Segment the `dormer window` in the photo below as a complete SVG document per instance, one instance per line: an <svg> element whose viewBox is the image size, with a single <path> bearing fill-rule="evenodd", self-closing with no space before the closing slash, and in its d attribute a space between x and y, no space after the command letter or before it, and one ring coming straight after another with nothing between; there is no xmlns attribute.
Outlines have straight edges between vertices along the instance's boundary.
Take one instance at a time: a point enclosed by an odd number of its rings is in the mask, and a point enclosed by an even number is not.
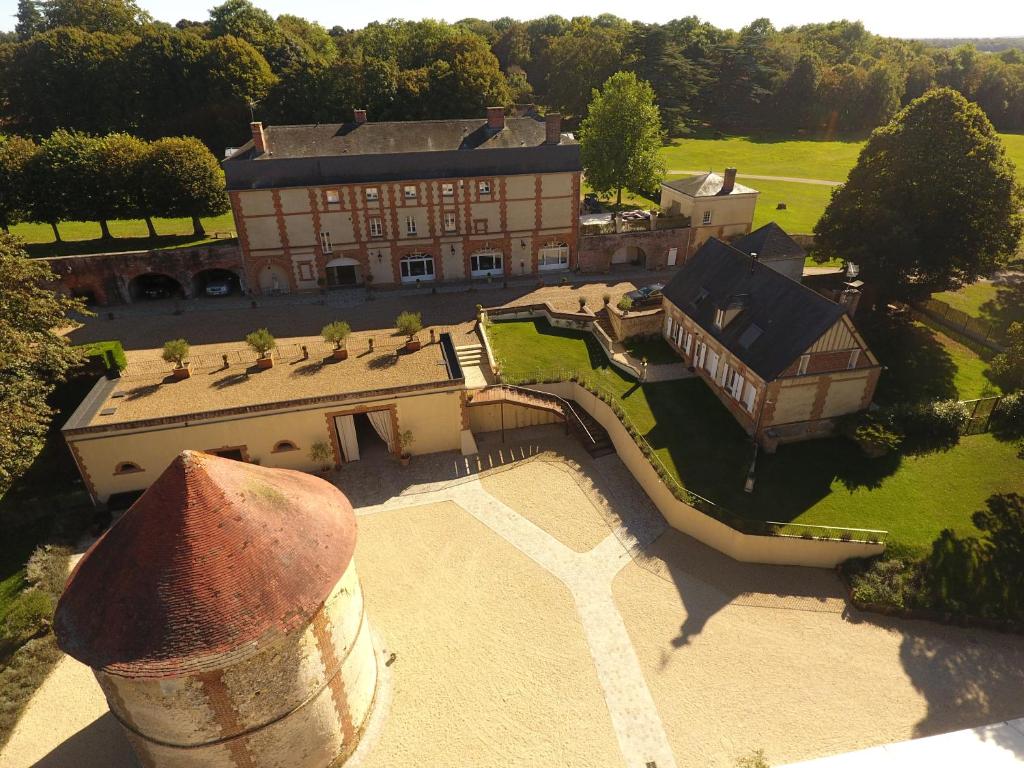
<svg viewBox="0 0 1024 768"><path fill-rule="evenodd" d="M378 187L369 187L365 189L365 196L367 201L377 201L379 197Z"/></svg>
<svg viewBox="0 0 1024 768"><path fill-rule="evenodd" d="M404 197L408 200L412 199L416 199L417 195L416 187L411 185L404 186Z"/></svg>
<svg viewBox="0 0 1024 768"><path fill-rule="evenodd" d="M716 327L720 330L724 327L726 315L725 310L718 308L715 312L715 317L714 322Z"/></svg>
<svg viewBox="0 0 1024 768"><path fill-rule="evenodd" d="M442 197L452 197L454 193L454 188L452 183L442 183Z"/></svg>
<svg viewBox="0 0 1024 768"><path fill-rule="evenodd" d="M326 201L328 205L336 205L340 203L340 195L338 190L326 190Z"/></svg>
<svg viewBox="0 0 1024 768"><path fill-rule="evenodd" d="M480 181L478 187L480 195L489 195L491 192L490 181Z"/></svg>

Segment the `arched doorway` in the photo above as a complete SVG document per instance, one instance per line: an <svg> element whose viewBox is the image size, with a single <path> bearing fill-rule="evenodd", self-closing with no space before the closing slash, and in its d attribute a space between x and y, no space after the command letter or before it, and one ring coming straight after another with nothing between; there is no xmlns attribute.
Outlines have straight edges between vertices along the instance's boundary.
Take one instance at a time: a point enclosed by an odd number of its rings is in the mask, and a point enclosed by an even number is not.
<svg viewBox="0 0 1024 768"><path fill-rule="evenodd" d="M212 268L198 271L193 277L193 290L195 296L224 296L239 293L241 283L239 275L232 270L220 268Z"/></svg>
<svg viewBox="0 0 1024 768"><path fill-rule="evenodd" d="M258 281L260 292L264 295L274 295L290 292L290 283L288 273L281 265L268 262L259 272Z"/></svg>
<svg viewBox="0 0 1024 768"><path fill-rule="evenodd" d="M404 257L400 261L400 278L402 283L414 283L418 281L435 281L435 270L434 257L426 253L415 253Z"/></svg>
<svg viewBox="0 0 1024 768"><path fill-rule="evenodd" d="M327 287L341 287L358 285L360 281L360 265L357 260L346 257L340 257L329 261L325 266Z"/></svg>
<svg viewBox="0 0 1024 768"><path fill-rule="evenodd" d="M180 298L185 296L185 291L181 284L174 278L168 275L160 273L143 273L132 278L128 283L129 295L132 301L145 300L155 300L171 298Z"/></svg>
<svg viewBox="0 0 1024 768"><path fill-rule="evenodd" d="M569 269L569 248L567 244L563 242L550 242L541 247L538 253L538 269L541 271L550 271L565 270Z"/></svg>
<svg viewBox="0 0 1024 768"><path fill-rule="evenodd" d="M629 245L622 245L614 253L611 260L612 265L618 265L627 264L637 266L644 266L646 262L646 253L640 247Z"/></svg>

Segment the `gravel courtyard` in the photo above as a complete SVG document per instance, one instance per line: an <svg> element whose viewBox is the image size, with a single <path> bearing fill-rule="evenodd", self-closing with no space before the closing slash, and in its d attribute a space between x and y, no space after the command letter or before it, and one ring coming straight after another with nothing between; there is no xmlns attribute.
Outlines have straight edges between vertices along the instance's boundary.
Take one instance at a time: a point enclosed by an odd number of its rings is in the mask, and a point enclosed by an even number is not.
<svg viewBox="0 0 1024 768"><path fill-rule="evenodd" d="M1017 636L866 616L847 606L837 576L825 570L741 565L669 529L615 456L592 460L555 426L520 430L503 444L494 433L482 436L477 458L443 454L415 458L408 468L367 459L330 476L356 505L360 529L356 558L372 623L386 658L394 654L377 715L351 765L596 766L726 768L757 747L774 763L805 759L1024 715L1024 642ZM66 658L38 693L0 757L3 768L127 766L124 741L112 726L100 691L86 671Z"/></svg>

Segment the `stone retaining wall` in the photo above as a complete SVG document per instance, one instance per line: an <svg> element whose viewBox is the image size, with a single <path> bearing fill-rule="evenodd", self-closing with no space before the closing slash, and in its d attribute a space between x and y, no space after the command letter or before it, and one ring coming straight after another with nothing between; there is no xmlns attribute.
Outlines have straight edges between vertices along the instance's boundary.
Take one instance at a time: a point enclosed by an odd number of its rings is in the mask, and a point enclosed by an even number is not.
<svg viewBox="0 0 1024 768"><path fill-rule="evenodd" d="M645 255L643 266L650 270L659 270L667 268L668 253L671 248L677 248L676 265L682 264L689 255L687 251L691 240L692 228L687 227L675 229L613 233L600 235L589 235L580 237L578 244L578 265L582 272L606 272L611 269L613 256L620 248L631 246L640 249Z"/></svg>

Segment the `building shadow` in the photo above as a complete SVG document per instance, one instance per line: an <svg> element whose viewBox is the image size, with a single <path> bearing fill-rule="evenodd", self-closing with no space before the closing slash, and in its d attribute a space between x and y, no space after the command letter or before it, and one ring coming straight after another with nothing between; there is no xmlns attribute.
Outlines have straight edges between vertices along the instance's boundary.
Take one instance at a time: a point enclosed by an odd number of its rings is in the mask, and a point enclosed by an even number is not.
<svg viewBox="0 0 1024 768"><path fill-rule="evenodd" d="M66 740L34 764L32 768L137 768L138 764L133 751L120 725L109 711Z"/></svg>

